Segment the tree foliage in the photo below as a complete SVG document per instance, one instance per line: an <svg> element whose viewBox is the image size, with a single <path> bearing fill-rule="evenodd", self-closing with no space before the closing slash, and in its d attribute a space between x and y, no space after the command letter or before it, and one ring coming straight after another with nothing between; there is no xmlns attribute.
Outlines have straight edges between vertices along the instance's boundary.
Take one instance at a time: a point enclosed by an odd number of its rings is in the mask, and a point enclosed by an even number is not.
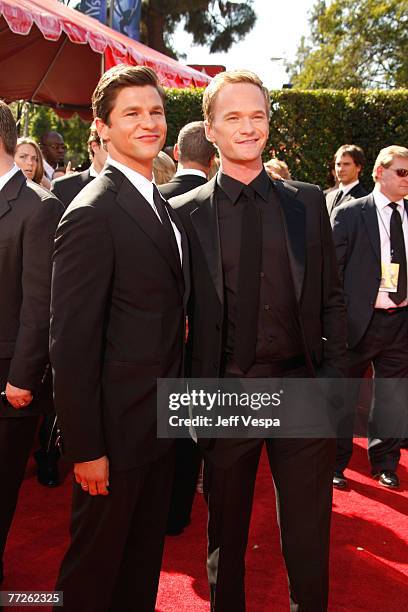
<svg viewBox="0 0 408 612"><path fill-rule="evenodd" d="M142 41L149 46L157 50L177 58L177 50L173 48L172 37L177 26L182 23L185 31L192 35L194 44L207 46L210 53L220 51L226 51L235 43L242 39L253 27L256 21L256 15L251 5L253 0L239 3L235 3L223 0L144 0L142 6L142 22L141 27Z"/></svg>
<svg viewBox="0 0 408 612"><path fill-rule="evenodd" d="M328 88L339 89L354 88L387 88L408 86L408 0L334 0L329 4L323 0L318 0L311 11L310 24L311 29L309 39L302 37L294 63L287 66L294 86L305 89Z"/></svg>

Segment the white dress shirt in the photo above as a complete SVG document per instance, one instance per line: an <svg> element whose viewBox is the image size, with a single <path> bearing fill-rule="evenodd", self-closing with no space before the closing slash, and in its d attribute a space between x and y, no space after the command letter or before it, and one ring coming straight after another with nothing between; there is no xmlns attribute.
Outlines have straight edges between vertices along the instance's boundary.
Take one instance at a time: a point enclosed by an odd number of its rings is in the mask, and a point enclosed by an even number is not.
<svg viewBox="0 0 408 612"><path fill-rule="evenodd" d="M389 205L390 201L378 188L374 188L373 195L376 207L378 222L380 236L381 262L387 263L391 263L390 227L391 216L393 211ZM401 199L395 203L399 206L397 209L401 217L402 221L406 255L408 260L408 222L407 213L404 206L404 200ZM396 304L391 300L387 292L379 291L377 297L375 304L375 308L384 309L395 308ZM408 298L398 305L398 307L408 306Z"/></svg>
<svg viewBox="0 0 408 612"><path fill-rule="evenodd" d="M339 185L338 189L342 191L342 198L350 192L355 186L359 184L359 180L357 180L344 186L341 182Z"/></svg>
<svg viewBox="0 0 408 612"><path fill-rule="evenodd" d="M44 173L46 177L47 178L51 181L53 180L53 176L55 169L55 168L50 165L44 157L43 156L43 161Z"/></svg>
<svg viewBox="0 0 408 612"><path fill-rule="evenodd" d="M191 169L187 168L185 169L178 169L176 172L175 176L192 175L194 175L202 177L206 179L207 177L204 171L203 171L196 169Z"/></svg>
<svg viewBox="0 0 408 612"><path fill-rule="evenodd" d="M14 162L13 165L10 170L1 176L0 177L0 191L2 190L7 183L20 169Z"/></svg>
<svg viewBox="0 0 408 612"><path fill-rule="evenodd" d="M149 204L161 223L162 223L153 198L153 182L150 181L145 177L136 171L121 163L113 159L108 155L106 163L120 170ZM182 264L182 256L181 235L177 227L169 216L170 221L175 235L180 257L180 261Z"/></svg>

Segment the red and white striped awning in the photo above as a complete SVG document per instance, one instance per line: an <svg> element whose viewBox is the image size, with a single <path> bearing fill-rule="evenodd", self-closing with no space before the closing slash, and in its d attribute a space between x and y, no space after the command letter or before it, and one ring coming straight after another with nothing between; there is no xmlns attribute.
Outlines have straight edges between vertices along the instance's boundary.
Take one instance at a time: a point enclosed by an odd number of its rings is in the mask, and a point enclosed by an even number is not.
<svg viewBox="0 0 408 612"><path fill-rule="evenodd" d="M63 115L70 116L74 111L89 118L91 94L100 76L102 55L104 55L106 68L119 63L150 66L158 75L163 86L179 88L206 86L211 79L207 75L183 65L175 60L160 53L111 29L92 18L66 6L56 0L0 0L0 97L8 101L24 99L53 106Z"/></svg>

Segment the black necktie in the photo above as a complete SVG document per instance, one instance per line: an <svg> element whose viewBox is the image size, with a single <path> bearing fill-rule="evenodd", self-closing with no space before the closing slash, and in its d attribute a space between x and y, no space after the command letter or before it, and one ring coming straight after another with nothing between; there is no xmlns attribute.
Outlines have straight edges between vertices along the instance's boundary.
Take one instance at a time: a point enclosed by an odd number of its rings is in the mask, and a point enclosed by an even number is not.
<svg viewBox="0 0 408 612"><path fill-rule="evenodd" d="M155 184L153 184L153 197L154 203L163 225L164 229L165 229L172 246L172 248L176 256L180 265L180 256L178 247L175 235L166 206L166 202L161 196Z"/></svg>
<svg viewBox="0 0 408 612"><path fill-rule="evenodd" d="M392 209L392 213L390 223L390 235L391 257L391 263L399 263L399 270L397 292L393 292L388 294L391 300L397 305L404 301L407 296L407 263L404 238L401 216L398 210L398 205L392 201L389 205Z"/></svg>
<svg viewBox="0 0 408 612"><path fill-rule="evenodd" d="M235 333L234 346L234 360L243 372L246 373L255 360L257 335L261 263L262 255L262 229L260 212L255 203L255 193L252 188L245 186L241 195L244 205L242 221L240 255L239 264Z"/></svg>
<svg viewBox="0 0 408 612"><path fill-rule="evenodd" d="M337 207L339 204L343 196L343 191L339 189L335 197L333 204L333 209Z"/></svg>

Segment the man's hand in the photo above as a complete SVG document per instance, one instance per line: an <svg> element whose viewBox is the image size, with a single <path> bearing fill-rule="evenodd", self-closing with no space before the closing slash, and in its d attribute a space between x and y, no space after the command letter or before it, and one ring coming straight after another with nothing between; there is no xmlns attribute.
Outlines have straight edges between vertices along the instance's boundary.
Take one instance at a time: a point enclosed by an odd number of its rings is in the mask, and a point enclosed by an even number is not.
<svg viewBox="0 0 408 612"><path fill-rule="evenodd" d="M30 390L22 389L14 386L7 382L6 386L5 391L8 402L17 410L22 408L26 408L31 402L33 398L32 394Z"/></svg>
<svg viewBox="0 0 408 612"><path fill-rule="evenodd" d="M84 492L89 492L90 495L108 495L109 477L109 462L107 456L104 456L100 458L89 462L74 463L74 473L76 482L81 485Z"/></svg>

